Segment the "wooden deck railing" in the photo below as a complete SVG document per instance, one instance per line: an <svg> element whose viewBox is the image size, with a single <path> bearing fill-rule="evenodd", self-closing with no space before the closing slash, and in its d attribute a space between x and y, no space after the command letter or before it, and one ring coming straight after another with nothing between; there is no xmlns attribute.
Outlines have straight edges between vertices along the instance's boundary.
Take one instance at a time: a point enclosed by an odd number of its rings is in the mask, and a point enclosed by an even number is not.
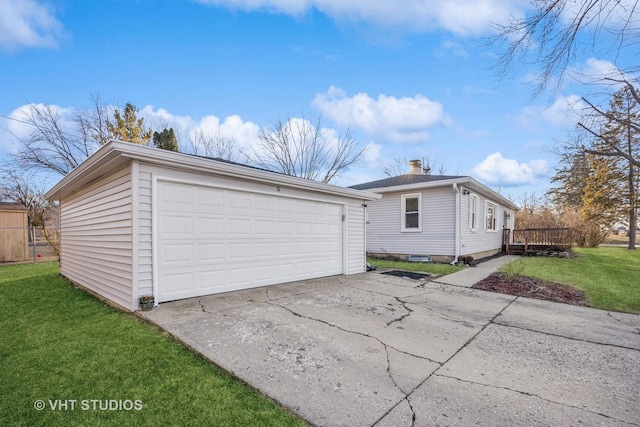
<svg viewBox="0 0 640 427"><path fill-rule="evenodd" d="M511 246L515 245L519 246L523 246L526 252L530 247L534 247L538 249L543 248L559 248L566 249L571 247L573 242L572 232L571 228L533 228L529 229L512 230L506 229L503 230L503 247L508 253Z"/></svg>

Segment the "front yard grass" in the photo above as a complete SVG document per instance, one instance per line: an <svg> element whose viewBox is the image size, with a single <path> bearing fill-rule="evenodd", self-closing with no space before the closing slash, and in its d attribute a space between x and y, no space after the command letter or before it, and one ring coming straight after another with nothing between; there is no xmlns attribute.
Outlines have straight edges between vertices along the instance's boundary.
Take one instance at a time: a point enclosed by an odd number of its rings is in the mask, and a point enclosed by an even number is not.
<svg viewBox="0 0 640 427"><path fill-rule="evenodd" d="M93 426L130 425L153 426L167 425L264 426L306 426L304 421L258 392L192 352L161 331L130 315L110 307L59 278L57 262L0 267L0 397L0 418L2 425L23 426ZM66 409L51 409L58 402L66 402ZM38 399L43 401L44 409L36 410ZM137 400L142 409L130 408ZM125 408L100 410L100 406L114 408Z"/></svg>
<svg viewBox="0 0 640 427"><path fill-rule="evenodd" d="M576 257L567 259L540 257L522 257L515 261L502 267L501 271L509 273L515 272L525 276L534 277L554 282L573 286L583 290L590 306L596 308L633 313L640 313L640 251L617 247L600 247L596 248L574 248Z"/></svg>
<svg viewBox="0 0 640 427"><path fill-rule="evenodd" d="M445 275L453 273L462 269L464 267L458 266L453 266L449 264L412 262L394 261L377 259L373 258L367 258L367 261L378 268L402 270L406 271L425 272L440 275Z"/></svg>

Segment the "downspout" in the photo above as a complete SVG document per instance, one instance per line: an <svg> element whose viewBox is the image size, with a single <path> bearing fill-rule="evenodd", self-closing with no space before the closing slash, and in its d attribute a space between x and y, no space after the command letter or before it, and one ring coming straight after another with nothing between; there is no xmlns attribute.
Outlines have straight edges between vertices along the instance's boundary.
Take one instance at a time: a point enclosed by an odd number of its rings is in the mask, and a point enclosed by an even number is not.
<svg viewBox="0 0 640 427"><path fill-rule="evenodd" d="M453 189L455 193L455 213L454 217L455 225L455 256L454 260L449 264L453 265L457 265L460 253L460 217L460 192L457 183L453 183Z"/></svg>
<svg viewBox="0 0 640 427"><path fill-rule="evenodd" d="M363 199L362 203L363 211L363 216L364 242L365 256L364 271L367 272L369 271L369 264L367 260L367 201Z"/></svg>
<svg viewBox="0 0 640 427"><path fill-rule="evenodd" d="M456 230L455 245L455 257L453 261L451 261L451 265L456 265L458 262L458 257L460 257L460 196L460 190L458 189L458 185L454 181L453 186L453 190L456 195L456 211L453 216L455 223Z"/></svg>

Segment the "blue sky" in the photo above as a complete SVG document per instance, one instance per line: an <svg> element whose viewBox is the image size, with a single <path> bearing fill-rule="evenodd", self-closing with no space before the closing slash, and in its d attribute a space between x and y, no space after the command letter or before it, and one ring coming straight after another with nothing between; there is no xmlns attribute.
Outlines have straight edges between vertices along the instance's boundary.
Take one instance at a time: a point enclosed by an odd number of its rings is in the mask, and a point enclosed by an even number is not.
<svg viewBox="0 0 640 427"><path fill-rule="evenodd" d="M90 108L90 94L99 94L107 103L121 108L128 101L137 106L149 123L169 124L177 129L183 147L196 129L233 137L246 149L255 143L259 130L277 118L324 115L326 126L339 131L350 127L366 150L361 162L336 183L350 185L384 177L382 168L393 159L427 157L451 174L470 175L517 201L525 193L542 195L548 188L556 160L551 149L575 124L583 104L578 100L585 88L571 79L551 99L547 95L531 100L530 69L517 70L509 81L499 82L490 70L501 50L486 43L492 32L492 22L505 22L509 15L522 16L524 3L510 0L447 1L411 0L400 2L365 0L135 0L74 1L0 0L0 115L18 119L29 103L55 105L63 112L72 107ZM0 157L14 149L11 132L25 132L23 125L0 117ZM604 58L586 54L575 62L581 73L595 72L610 65Z"/></svg>

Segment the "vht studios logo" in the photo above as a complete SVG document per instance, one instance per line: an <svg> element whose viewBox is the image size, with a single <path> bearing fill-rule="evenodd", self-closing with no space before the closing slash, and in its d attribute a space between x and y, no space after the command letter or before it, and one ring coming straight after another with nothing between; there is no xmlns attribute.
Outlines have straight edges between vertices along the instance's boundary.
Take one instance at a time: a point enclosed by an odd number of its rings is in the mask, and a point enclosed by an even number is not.
<svg viewBox="0 0 640 427"><path fill-rule="evenodd" d="M111 399L107 400L95 399L85 399L81 400L71 399L56 399L54 400L36 400L34 403L34 409L41 411L47 409L54 411L68 411L81 410L85 411L89 410L100 411L121 411L142 410L143 405L141 400L119 400Z"/></svg>

